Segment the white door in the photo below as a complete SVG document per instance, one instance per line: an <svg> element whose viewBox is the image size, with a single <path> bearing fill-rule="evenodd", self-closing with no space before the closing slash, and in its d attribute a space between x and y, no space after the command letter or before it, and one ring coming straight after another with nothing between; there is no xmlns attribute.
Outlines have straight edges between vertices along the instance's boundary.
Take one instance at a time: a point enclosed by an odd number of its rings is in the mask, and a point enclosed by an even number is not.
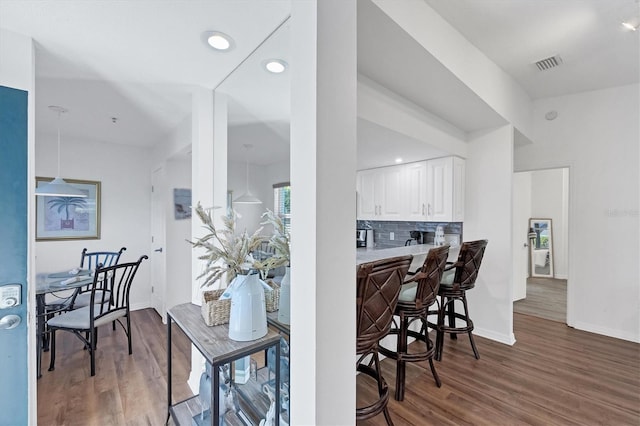
<svg viewBox="0 0 640 426"><path fill-rule="evenodd" d="M165 193L164 174L164 169L161 167L153 171L152 178L151 217L151 263L152 267L151 276L151 305L164 320L165 316L166 283L165 240L165 206L163 194Z"/></svg>
<svg viewBox="0 0 640 426"><path fill-rule="evenodd" d="M520 172L513 174L513 219L512 223L513 271L513 301L526 298L526 285L529 272L529 250L527 237L528 231L528 224L531 213L531 172Z"/></svg>

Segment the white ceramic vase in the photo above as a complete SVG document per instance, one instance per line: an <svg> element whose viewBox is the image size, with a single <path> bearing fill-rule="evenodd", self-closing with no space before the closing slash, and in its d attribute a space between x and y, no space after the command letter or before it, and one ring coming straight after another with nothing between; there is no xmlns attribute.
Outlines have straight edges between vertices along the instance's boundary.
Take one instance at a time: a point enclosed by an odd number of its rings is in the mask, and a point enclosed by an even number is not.
<svg viewBox="0 0 640 426"><path fill-rule="evenodd" d="M265 303L264 288L258 277L258 273L254 273L247 275L239 275L233 280L239 280L234 284L231 296L231 305L229 321L229 338L238 341L248 341L260 338L267 334L266 308Z"/></svg>
<svg viewBox="0 0 640 426"><path fill-rule="evenodd" d="M288 265L285 269L285 274L280 284L280 295L278 315L278 321L285 324L290 324L290 268Z"/></svg>

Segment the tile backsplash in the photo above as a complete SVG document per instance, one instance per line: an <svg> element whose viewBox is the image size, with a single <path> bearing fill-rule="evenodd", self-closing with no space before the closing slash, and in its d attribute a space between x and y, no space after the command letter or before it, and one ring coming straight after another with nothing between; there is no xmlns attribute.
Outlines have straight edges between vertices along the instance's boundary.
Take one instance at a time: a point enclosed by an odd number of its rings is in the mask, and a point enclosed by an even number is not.
<svg viewBox="0 0 640 426"><path fill-rule="evenodd" d="M390 248L404 246L406 241L411 238L410 231L421 231L426 238L425 243L432 243L436 228L439 224L444 227L445 236L448 234L454 234L459 236L459 241L462 242L463 222L417 222L395 221L375 221L357 220L357 229L374 229L374 237L375 247L380 248ZM394 237L392 241L390 235L393 231Z"/></svg>

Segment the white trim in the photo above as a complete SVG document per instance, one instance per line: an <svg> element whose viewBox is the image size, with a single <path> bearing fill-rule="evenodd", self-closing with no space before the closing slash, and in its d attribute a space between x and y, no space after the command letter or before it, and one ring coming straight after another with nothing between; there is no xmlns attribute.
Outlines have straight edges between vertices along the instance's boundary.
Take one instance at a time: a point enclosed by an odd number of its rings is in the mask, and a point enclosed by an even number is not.
<svg viewBox="0 0 640 426"><path fill-rule="evenodd" d="M478 336L492 340L508 345L512 346L516 341L515 336L513 332L509 334L497 333L495 331L483 329L480 329L476 327L473 332L473 334Z"/></svg>
<svg viewBox="0 0 640 426"><path fill-rule="evenodd" d="M626 333L619 330L583 322L578 321L575 322L573 327L578 330L589 332L602 335L609 337L620 339L637 343L640 343L640 335L634 335L631 333Z"/></svg>

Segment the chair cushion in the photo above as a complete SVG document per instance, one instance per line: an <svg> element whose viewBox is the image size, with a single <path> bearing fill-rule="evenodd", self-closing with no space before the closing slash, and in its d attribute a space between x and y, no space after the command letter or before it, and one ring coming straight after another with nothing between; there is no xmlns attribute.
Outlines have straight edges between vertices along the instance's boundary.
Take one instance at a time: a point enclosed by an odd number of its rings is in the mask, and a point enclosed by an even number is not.
<svg viewBox="0 0 640 426"><path fill-rule="evenodd" d="M48 326L58 328L86 330L90 328L90 307L86 306L57 316L47 321ZM95 321L93 325L97 327L110 322L126 315L126 311L124 309L111 312ZM95 305L95 311L99 311L101 305Z"/></svg>
<svg viewBox="0 0 640 426"><path fill-rule="evenodd" d="M447 271L444 271L441 281L440 285L443 286L452 287L455 276L455 273L456 269L454 268Z"/></svg>
<svg viewBox="0 0 640 426"><path fill-rule="evenodd" d="M403 284L401 288L398 300L404 302L413 302L416 298L417 288L418 282L411 282L413 283Z"/></svg>

